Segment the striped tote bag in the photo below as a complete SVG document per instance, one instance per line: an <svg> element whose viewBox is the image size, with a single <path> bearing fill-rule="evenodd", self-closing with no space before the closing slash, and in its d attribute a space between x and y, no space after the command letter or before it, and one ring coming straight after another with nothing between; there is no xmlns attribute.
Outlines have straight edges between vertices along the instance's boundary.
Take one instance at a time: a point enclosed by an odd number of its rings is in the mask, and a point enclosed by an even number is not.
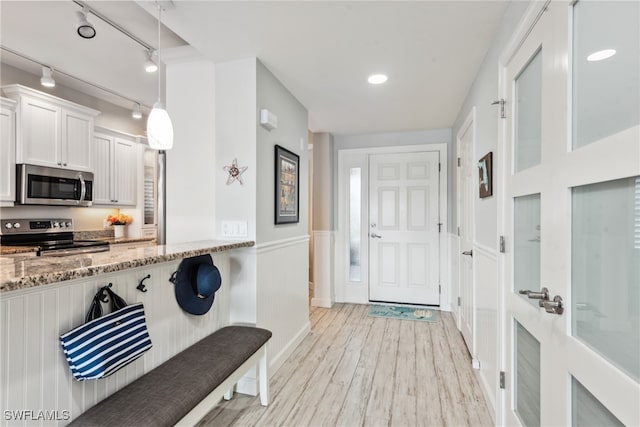
<svg viewBox="0 0 640 427"><path fill-rule="evenodd" d="M62 348L74 378L79 381L104 378L112 374L141 356L152 347L146 324L143 303L127 305L125 301L111 290L110 284L99 289L94 298L86 317L84 324L60 336ZM110 301L111 313L103 316L101 303Z"/></svg>

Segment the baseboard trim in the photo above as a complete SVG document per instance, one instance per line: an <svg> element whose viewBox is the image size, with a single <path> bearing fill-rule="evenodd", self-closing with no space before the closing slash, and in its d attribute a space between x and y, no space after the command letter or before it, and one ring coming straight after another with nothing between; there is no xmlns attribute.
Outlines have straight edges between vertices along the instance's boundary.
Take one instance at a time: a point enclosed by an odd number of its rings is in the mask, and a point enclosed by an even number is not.
<svg viewBox="0 0 640 427"><path fill-rule="evenodd" d="M292 354L295 349L310 332L310 322L307 322L290 341L284 347L278 354L274 356L271 360L269 364L269 376L272 377L284 363L288 357Z"/></svg>
<svg viewBox="0 0 640 427"><path fill-rule="evenodd" d="M330 308L332 307L332 303L330 299L316 298L312 298L311 301L311 305L315 307Z"/></svg>

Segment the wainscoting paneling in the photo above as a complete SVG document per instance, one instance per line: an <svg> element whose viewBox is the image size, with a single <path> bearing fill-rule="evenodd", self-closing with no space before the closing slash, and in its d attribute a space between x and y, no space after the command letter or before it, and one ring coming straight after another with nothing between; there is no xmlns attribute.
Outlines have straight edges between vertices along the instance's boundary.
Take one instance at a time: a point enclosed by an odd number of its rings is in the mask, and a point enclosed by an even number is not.
<svg viewBox="0 0 640 427"><path fill-rule="evenodd" d="M475 270L476 300L475 314L476 318L476 328L474 337L476 346L476 356L480 366L479 375L481 387L487 399L488 407L494 419L499 389L498 390L500 335L499 312L498 314L500 296L497 277L497 250L476 243L473 249Z"/></svg>
<svg viewBox="0 0 640 427"><path fill-rule="evenodd" d="M303 237L289 240L276 245L262 245L257 248L257 326L271 330L274 334L268 346L269 356L269 370L273 373L280 367L302 339L307 335L310 329L308 295L308 235Z"/></svg>
<svg viewBox="0 0 640 427"><path fill-rule="evenodd" d="M184 313L176 303L173 284L167 281L180 262L177 261L101 275L96 277L63 282L0 294L0 351L3 356L0 365L0 385L2 425L23 425L23 423L7 420L4 411L57 411L54 421L45 421L43 425L65 425L70 421L63 419L63 411L69 411L72 419L93 405L212 332L229 323L229 259L227 253L213 255L213 259L222 276L222 287L216 294L213 308L202 317ZM153 346L144 356L106 379L79 382L73 379L59 344L59 335L83 323L90 302L97 288L113 282L113 289L130 304L137 302L144 302L147 323ZM152 278L145 281L149 292L143 293L135 289L139 280L150 273ZM105 313L110 309L104 305Z"/></svg>
<svg viewBox="0 0 640 427"><path fill-rule="evenodd" d="M314 276L313 280L314 286L314 295L311 301L312 306L330 308L335 300L334 291L332 284L334 251L334 232L330 231L313 231L314 251Z"/></svg>

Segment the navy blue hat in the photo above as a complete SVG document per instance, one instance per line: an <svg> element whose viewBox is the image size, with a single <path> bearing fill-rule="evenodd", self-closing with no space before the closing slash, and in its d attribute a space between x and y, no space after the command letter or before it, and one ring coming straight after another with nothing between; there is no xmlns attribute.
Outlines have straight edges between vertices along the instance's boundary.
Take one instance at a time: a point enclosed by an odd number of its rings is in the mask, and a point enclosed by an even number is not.
<svg viewBox="0 0 640 427"><path fill-rule="evenodd" d="M176 300L182 309L189 313L197 315L202 315L208 312L212 305L214 300L214 295L221 285L221 276L219 270L213 263L211 256L207 254L183 259L179 266L174 279Z"/></svg>

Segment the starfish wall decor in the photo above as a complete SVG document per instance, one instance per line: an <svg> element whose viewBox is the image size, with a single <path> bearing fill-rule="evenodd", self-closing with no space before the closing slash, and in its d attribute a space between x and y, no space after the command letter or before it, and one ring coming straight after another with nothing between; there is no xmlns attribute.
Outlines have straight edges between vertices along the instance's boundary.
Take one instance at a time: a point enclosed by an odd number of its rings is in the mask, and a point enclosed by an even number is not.
<svg viewBox="0 0 640 427"><path fill-rule="evenodd" d="M247 166L242 167L238 167L237 160L235 158L230 166L224 166L223 168L229 175L226 184L228 185L232 184L236 179L242 186L244 183L241 175L247 170Z"/></svg>

